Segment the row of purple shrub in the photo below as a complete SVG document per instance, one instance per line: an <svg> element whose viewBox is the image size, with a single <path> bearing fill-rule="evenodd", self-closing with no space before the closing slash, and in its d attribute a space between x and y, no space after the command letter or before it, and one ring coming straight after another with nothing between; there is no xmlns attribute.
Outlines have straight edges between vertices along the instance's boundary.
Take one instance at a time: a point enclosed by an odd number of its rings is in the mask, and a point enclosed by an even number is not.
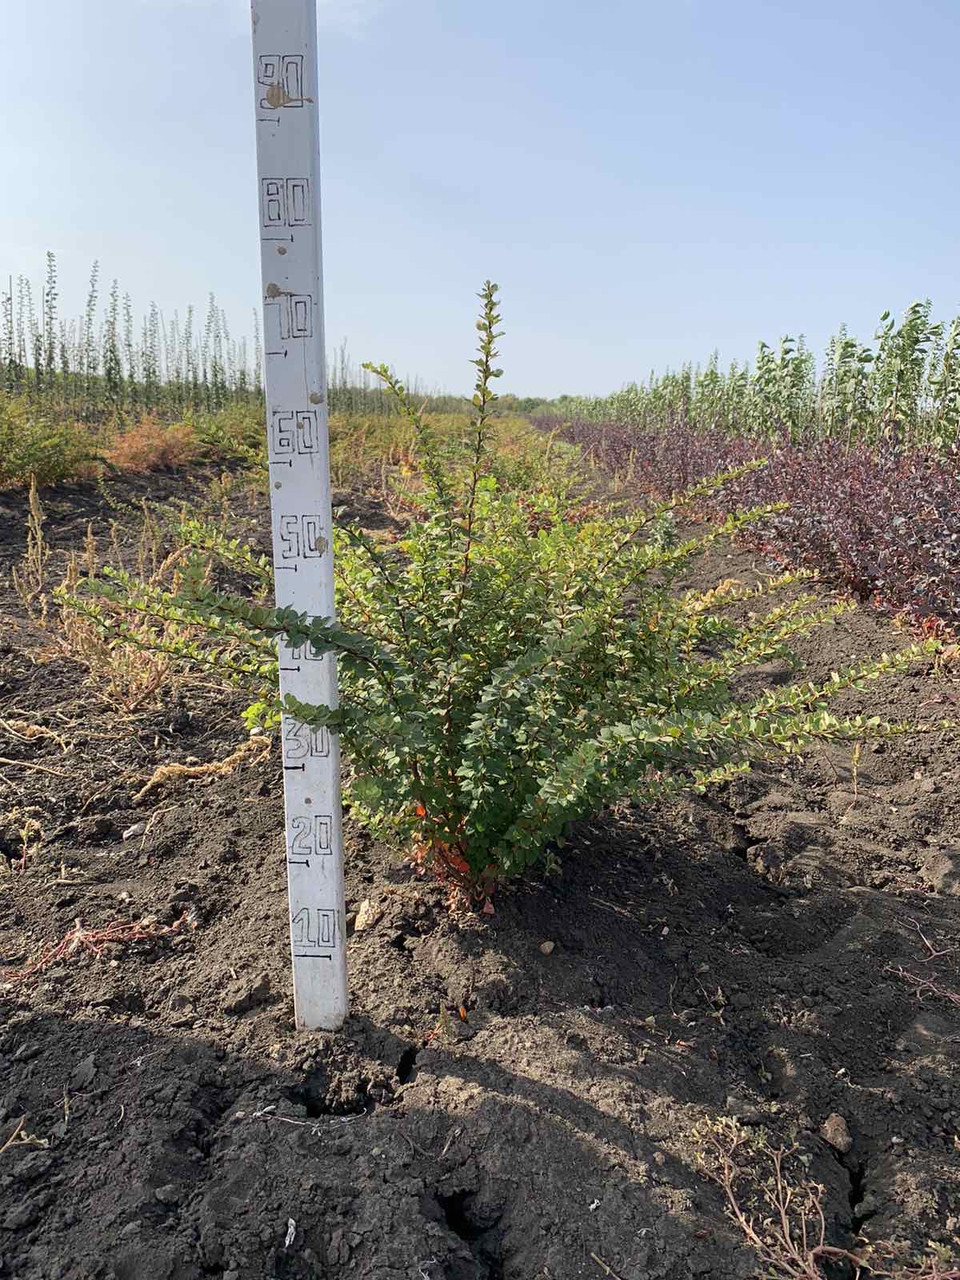
<svg viewBox="0 0 960 1280"><path fill-rule="evenodd" d="M566 424L560 435L578 445L607 475L617 475L651 494L668 496L716 472L734 468L760 456L768 465L737 480L704 505L703 515L716 516L734 507L787 502L789 509L769 519L754 539L763 550L790 564L815 568L862 600L870 600L897 613L906 612L923 627L960 626L960 453L903 447L892 439L877 445L847 447L835 438L792 443L788 436L765 442L724 433L696 430L681 422L653 432L617 424L580 421Z"/></svg>

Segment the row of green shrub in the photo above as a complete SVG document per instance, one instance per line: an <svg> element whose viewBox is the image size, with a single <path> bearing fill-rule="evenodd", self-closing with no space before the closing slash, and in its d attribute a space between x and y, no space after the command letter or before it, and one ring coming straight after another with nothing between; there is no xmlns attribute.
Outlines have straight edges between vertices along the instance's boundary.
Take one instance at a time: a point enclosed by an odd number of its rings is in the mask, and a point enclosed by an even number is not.
<svg viewBox="0 0 960 1280"><path fill-rule="evenodd" d="M803 338L783 337L776 349L761 341L753 367L735 362L724 372L715 354L704 367L685 364L679 371L651 377L645 384L631 383L608 397L565 396L540 406L536 413L547 420L609 422L646 430L664 430L677 426L771 439L837 439L845 443L874 442L893 437L906 444L935 443L942 447L955 444L960 426L960 316L949 322L933 321L930 300L912 303L898 323L888 311L882 315L871 346L849 335L843 326L830 340L819 368Z"/></svg>

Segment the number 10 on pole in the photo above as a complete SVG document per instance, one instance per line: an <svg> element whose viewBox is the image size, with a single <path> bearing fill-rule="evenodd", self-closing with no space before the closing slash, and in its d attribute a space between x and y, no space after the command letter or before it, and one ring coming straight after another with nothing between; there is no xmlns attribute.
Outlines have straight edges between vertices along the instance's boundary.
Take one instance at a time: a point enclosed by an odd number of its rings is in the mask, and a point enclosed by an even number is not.
<svg viewBox="0 0 960 1280"><path fill-rule="evenodd" d="M334 617L334 602L320 224L316 0L252 0L252 24L263 301L264 365L276 601L313 616ZM285 798L285 841L296 1019L297 1027L335 1029L343 1023L347 1007L339 741L329 731L312 729L284 714L282 740ZM280 692L311 704L336 705L336 668L332 653L319 658L306 648L296 649L279 642Z"/></svg>

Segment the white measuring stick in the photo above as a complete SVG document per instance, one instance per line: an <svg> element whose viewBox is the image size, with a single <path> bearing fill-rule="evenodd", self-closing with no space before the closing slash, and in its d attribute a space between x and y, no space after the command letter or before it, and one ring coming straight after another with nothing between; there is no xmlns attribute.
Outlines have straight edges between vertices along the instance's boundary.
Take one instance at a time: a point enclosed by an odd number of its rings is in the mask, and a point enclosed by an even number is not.
<svg viewBox="0 0 960 1280"><path fill-rule="evenodd" d="M252 0L252 13L264 327L264 359L276 598L278 606L290 606L311 616L334 617L334 597L321 260L316 0ZM297 1027L335 1029L343 1023L347 1008L339 743L326 729L313 730L284 714L282 728L290 928ZM280 642L280 690L310 704L337 705L335 656L319 658Z"/></svg>

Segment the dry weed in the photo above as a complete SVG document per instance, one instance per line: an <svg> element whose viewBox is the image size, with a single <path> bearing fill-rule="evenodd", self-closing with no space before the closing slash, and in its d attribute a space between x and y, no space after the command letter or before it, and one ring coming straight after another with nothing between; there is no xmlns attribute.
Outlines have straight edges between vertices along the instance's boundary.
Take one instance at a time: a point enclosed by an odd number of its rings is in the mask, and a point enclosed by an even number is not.
<svg viewBox="0 0 960 1280"><path fill-rule="evenodd" d="M64 750L68 749L68 744L63 737L48 727L29 721L18 719L12 719L8 720L0 719L0 728L16 740L27 742L34 742L41 739L49 739L54 741Z"/></svg>
<svg viewBox="0 0 960 1280"><path fill-rule="evenodd" d="M43 529L45 516L39 497L36 480L34 476L30 482L26 549L20 568L12 571L13 587L22 603L29 608L43 595L46 585L46 569L50 554L50 550L46 542Z"/></svg>
<svg viewBox="0 0 960 1280"><path fill-rule="evenodd" d="M162 424L154 415L145 415L138 424L116 437L105 456L110 463L125 472L141 473L157 470L172 470L183 466L197 458L202 451L194 426L188 422Z"/></svg>
<svg viewBox="0 0 960 1280"><path fill-rule="evenodd" d="M20 848L20 856L11 861L11 869L21 871L25 869L29 855L35 851L43 835L43 829L39 820L43 815L42 810L33 805L24 807L16 807L3 815L3 822L11 826L17 838Z"/></svg>
<svg viewBox="0 0 960 1280"><path fill-rule="evenodd" d="M25 1126L27 1117L23 1116L16 1124L13 1131L0 1147L0 1155L11 1149L22 1146L29 1146L44 1149L49 1147L49 1140L41 1138L26 1131Z"/></svg>
<svg viewBox="0 0 960 1280"><path fill-rule="evenodd" d="M758 1257L765 1280L823 1280L841 1267L856 1280L960 1280L960 1239L949 1244L929 1244L927 1256L917 1257L905 1243L856 1240L854 1250L828 1244L824 1202L825 1188L808 1177L805 1157L796 1143L773 1147L763 1130L746 1132L734 1120L722 1119L694 1131L704 1146L699 1155L700 1170L725 1193L728 1213Z"/></svg>
<svg viewBox="0 0 960 1280"><path fill-rule="evenodd" d="M154 790L185 780L209 777L221 777L226 776L245 764L256 764L267 756L271 749L270 740L260 735L252 737L243 743L232 753L222 761L192 765L172 763L159 766L144 787L134 796L134 803L140 805Z"/></svg>
<svg viewBox="0 0 960 1280"><path fill-rule="evenodd" d="M47 948L36 963L21 970L9 971L5 974L5 981L13 985L25 982L41 973L54 963L71 957L85 951L97 956L102 956L107 949L130 942L152 940L180 932L184 924L192 924L187 911L170 925L161 925L154 919L148 917L132 922L118 922L99 928L85 928L79 919L60 941Z"/></svg>

